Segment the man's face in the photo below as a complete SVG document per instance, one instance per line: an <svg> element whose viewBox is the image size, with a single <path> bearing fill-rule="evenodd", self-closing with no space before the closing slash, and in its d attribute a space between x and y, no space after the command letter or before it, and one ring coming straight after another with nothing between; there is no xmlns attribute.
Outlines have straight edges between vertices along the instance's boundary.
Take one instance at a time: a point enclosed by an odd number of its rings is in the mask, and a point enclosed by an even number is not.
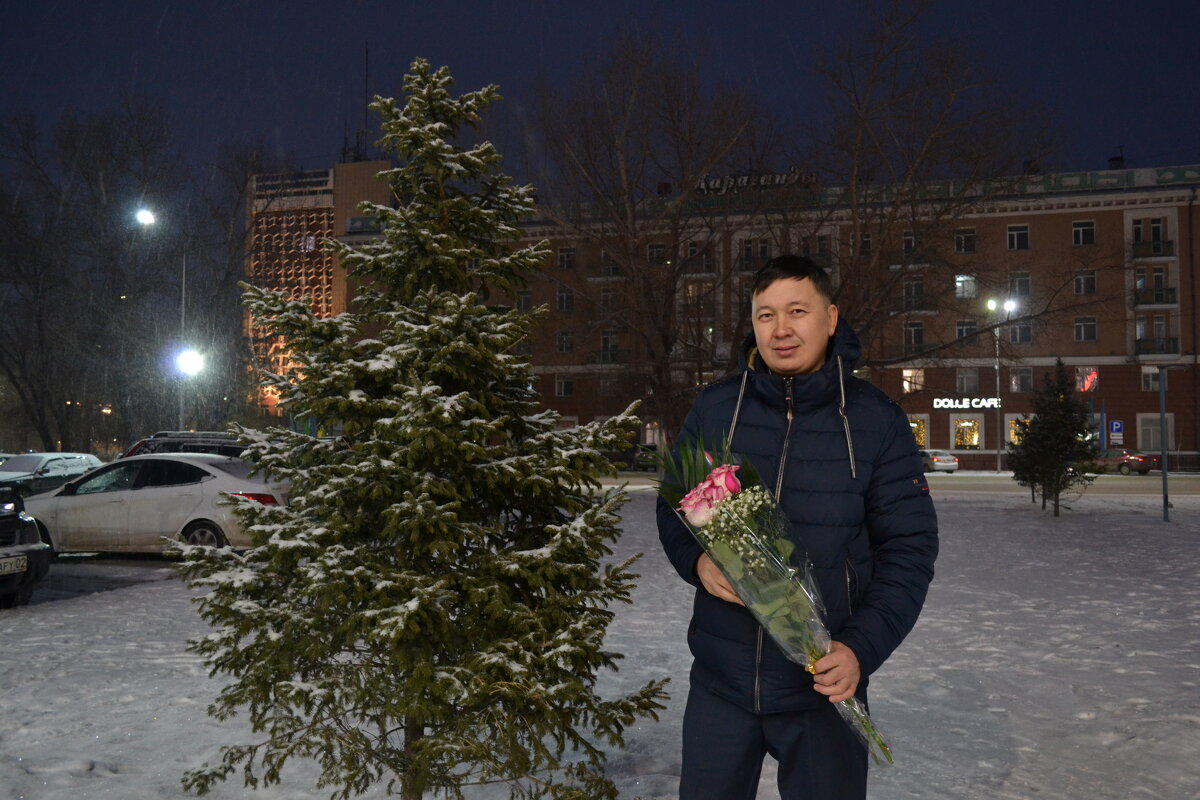
<svg viewBox="0 0 1200 800"><path fill-rule="evenodd" d="M822 297L810 279L778 279L754 296L752 309L754 330L758 352L772 372L786 376L805 374L818 371L824 363L829 338L834 332L838 320L837 308Z"/></svg>

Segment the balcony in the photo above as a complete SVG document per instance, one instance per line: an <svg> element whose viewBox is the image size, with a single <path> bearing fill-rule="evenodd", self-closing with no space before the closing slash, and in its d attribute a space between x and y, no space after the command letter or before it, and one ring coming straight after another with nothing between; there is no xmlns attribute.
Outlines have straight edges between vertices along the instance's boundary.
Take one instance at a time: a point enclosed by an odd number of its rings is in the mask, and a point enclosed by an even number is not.
<svg viewBox="0 0 1200 800"><path fill-rule="evenodd" d="M1174 240L1162 240L1160 241L1136 242L1131 245L1131 254L1133 259L1154 258L1172 257L1175 255Z"/></svg>
<svg viewBox="0 0 1200 800"><path fill-rule="evenodd" d="M1135 340L1135 355L1179 355L1179 337L1155 337L1157 338L1139 339Z"/></svg>
<svg viewBox="0 0 1200 800"><path fill-rule="evenodd" d="M1156 305L1178 305L1177 288L1156 288L1152 289L1135 290L1133 302L1135 306Z"/></svg>

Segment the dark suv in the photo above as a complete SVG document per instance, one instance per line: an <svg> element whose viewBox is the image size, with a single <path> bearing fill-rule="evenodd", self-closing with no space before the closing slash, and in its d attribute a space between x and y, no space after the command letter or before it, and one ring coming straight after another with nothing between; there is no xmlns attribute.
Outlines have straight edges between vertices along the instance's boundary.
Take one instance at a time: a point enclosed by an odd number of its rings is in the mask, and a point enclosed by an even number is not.
<svg viewBox="0 0 1200 800"><path fill-rule="evenodd" d="M28 603L36 583L44 578L49 570L51 547L41 540L36 521L25 513L22 497L11 489L3 487L0 491L0 608L10 608Z"/></svg>
<svg viewBox="0 0 1200 800"><path fill-rule="evenodd" d="M213 431L161 431L141 440L128 449L121 457L159 453L210 453L235 457L240 456L244 449L243 445L239 444L236 436L227 432Z"/></svg>

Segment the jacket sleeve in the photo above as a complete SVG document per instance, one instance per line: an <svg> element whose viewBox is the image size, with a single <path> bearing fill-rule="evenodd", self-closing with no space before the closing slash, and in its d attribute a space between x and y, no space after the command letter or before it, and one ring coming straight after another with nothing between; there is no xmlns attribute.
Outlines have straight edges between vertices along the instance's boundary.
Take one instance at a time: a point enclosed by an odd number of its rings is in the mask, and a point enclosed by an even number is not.
<svg viewBox="0 0 1200 800"><path fill-rule="evenodd" d="M863 675L870 675L880 667L915 625L926 597L938 551L937 519L910 427L900 408L890 403L894 419L887 432L873 468L866 499L866 521L873 553L873 573L859 606L835 637L856 652Z"/></svg>
<svg viewBox="0 0 1200 800"><path fill-rule="evenodd" d="M660 541L666 555L682 578L689 583L698 587L700 583L695 571L695 563L704 550L666 500L660 495L657 500L657 522ZM689 413L676 439L677 443L694 437L699 429L699 416L694 406ZM678 443L671 453L672 458L678 459Z"/></svg>

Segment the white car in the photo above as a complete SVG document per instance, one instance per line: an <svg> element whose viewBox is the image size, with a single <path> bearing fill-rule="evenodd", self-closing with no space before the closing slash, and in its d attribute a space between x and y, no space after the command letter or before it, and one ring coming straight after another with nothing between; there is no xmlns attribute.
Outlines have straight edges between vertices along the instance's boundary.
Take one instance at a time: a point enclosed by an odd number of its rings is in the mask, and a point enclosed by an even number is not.
<svg viewBox="0 0 1200 800"><path fill-rule="evenodd" d="M237 458L209 453L139 455L110 463L68 483L55 492L31 497L25 501L26 512L37 520L44 538L56 552L162 552L167 545L162 536L200 545L250 547L250 539L243 534L231 507L221 500L237 494L265 504L286 504L286 495L281 486L264 482L259 476L249 477L250 465Z"/></svg>

